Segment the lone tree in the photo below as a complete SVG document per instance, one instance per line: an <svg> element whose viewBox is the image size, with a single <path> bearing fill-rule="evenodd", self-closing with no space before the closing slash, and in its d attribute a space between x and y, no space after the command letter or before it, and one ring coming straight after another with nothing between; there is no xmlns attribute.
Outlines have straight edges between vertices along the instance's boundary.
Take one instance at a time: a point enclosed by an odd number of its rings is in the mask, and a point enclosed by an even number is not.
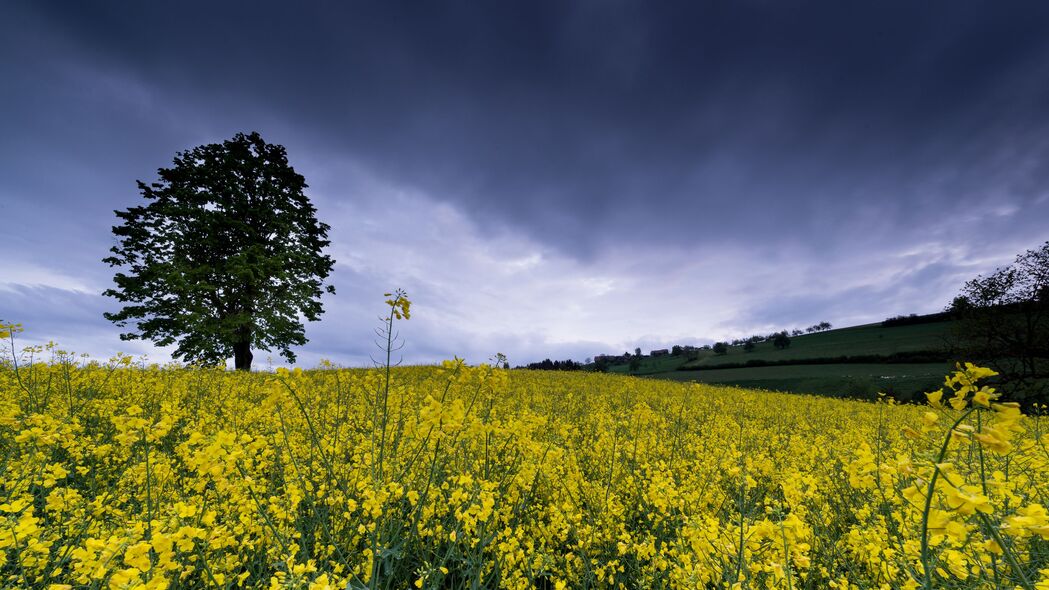
<svg viewBox="0 0 1049 590"><path fill-rule="evenodd" d="M133 322L133 329L120 335L122 340L149 339L162 346L178 343L173 357L195 362L220 365L232 356L237 370L251 370L253 348L268 351L275 347L290 363L296 359L289 347L307 343L301 318L315 322L323 312L321 292L334 293L334 286L323 284L335 262L321 251L328 245L329 226L316 220L316 210L304 193L305 179L289 165L284 146L266 143L258 133L239 134L220 144L207 144L175 155L173 167L158 169L159 180L148 185L138 180L138 187L147 204L115 212L122 223L112 228L119 241L104 262L122 269L113 276L116 287L103 292L124 304L123 310L103 315L122 328Z"/></svg>

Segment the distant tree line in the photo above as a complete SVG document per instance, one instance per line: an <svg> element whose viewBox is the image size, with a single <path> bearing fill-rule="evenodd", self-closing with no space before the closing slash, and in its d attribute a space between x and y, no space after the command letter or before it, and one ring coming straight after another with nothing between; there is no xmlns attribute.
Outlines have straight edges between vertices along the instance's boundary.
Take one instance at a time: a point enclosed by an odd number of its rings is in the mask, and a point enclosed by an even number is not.
<svg viewBox="0 0 1049 590"><path fill-rule="evenodd" d="M724 369L800 365L817 365L862 363L867 364L895 364L944 362L949 360L944 352L930 351L916 351L914 352L900 352L887 355L844 355L832 357L814 357L795 359L768 360L759 358L746 360L745 362L727 362L705 365L704 369ZM682 366L675 369L682 371L694 370L696 367Z"/></svg>
<svg viewBox="0 0 1049 590"><path fill-rule="evenodd" d="M716 342L712 348L713 352L718 355L723 355L727 354L729 346L733 346L742 347L743 351L747 353L753 352L756 348L757 343L771 342L775 348L780 350L788 348L791 342L791 338L788 331L784 330L767 335L756 335L743 339L736 339L730 342Z"/></svg>
<svg viewBox="0 0 1049 590"><path fill-rule="evenodd" d="M716 355L724 355L728 353L729 347L742 347L745 353L755 351L757 344L771 342L776 349L785 349L790 346L792 337L830 330L833 325L829 322L823 321L804 329L782 330L763 335L759 334L743 338L737 338L730 341L720 341L713 344L710 348Z"/></svg>
<svg viewBox="0 0 1049 590"><path fill-rule="evenodd" d="M809 334L814 333L831 330L832 324L826 321L822 321L817 324L815 324L805 329L805 333Z"/></svg>
<svg viewBox="0 0 1049 590"><path fill-rule="evenodd" d="M950 320L958 316L953 311L945 311L943 312L921 315L915 314L903 315L899 315L888 318L881 322L882 327L896 327L941 322Z"/></svg>
<svg viewBox="0 0 1049 590"><path fill-rule="evenodd" d="M698 360L702 351L710 351L717 355L726 355L730 346L742 347L746 353L753 351L759 343L771 342L776 349L785 349L790 346L792 337L830 330L833 326L830 322L822 321L804 329L782 330L765 334L759 334L748 337L698 346L677 344L667 349L652 349L648 356L653 357L669 356L678 357L684 356L688 360ZM638 371L641 366L641 359L645 356L640 347L636 347L633 352L625 352L620 355L600 354L581 363L572 360L554 361L548 359L527 365L523 368L539 370L578 370L587 369L606 373L611 366L627 365L630 371Z"/></svg>
<svg viewBox="0 0 1049 590"><path fill-rule="evenodd" d="M698 359L700 351L711 351L718 355L726 355L730 346L742 347L747 353L753 351L758 343L771 342L776 349L784 349L789 347L792 337L830 330L833 325L829 322L823 321L804 329L782 330L766 334L753 335L745 338L737 338L730 341L720 341L710 345L692 346L674 345L669 350L669 356L685 356L690 360ZM632 359L638 359L642 357L641 348L636 348L633 354L625 352L622 356L606 355L599 355L595 358L595 362L605 362L613 365L626 364L631 364ZM664 350L660 349L651 351L651 356L660 356L668 353Z"/></svg>
<svg viewBox="0 0 1049 590"><path fill-rule="evenodd" d="M534 370L571 371L576 371L584 369L584 364L570 359L562 360L556 360L544 359L543 361L530 363L523 368Z"/></svg>
<svg viewBox="0 0 1049 590"><path fill-rule="evenodd" d="M790 338L807 334L826 331L832 329L832 323L823 321L804 329L781 330L762 335L758 334L743 338L737 338L733 340L724 342L728 346L741 346L747 349L747 343L754 345L765 342L771 342L779 348L785 348L789 346Z"/></svg>

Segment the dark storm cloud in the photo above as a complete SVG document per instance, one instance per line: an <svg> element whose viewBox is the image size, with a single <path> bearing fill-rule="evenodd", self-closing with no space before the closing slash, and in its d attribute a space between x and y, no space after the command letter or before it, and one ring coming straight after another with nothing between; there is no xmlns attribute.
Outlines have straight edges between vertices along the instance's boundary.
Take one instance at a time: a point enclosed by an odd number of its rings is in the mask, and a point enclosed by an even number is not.
<svg viewBox="0 0 1049 590"><path fill-rule="evenodd" d="M178 151L253 129L287 147L293 164L308 178L321 216L331 223L338 289L323 322L307 326L312 341L300 358L366 362L378 295L395 285L409 288L421 312L405 329L414 344L408 360L433 360L459 353L479 362L499 350L517 361L655 347L828 320L839 324L940 309L963 281L1049 238L1049 4L1041 2L980 3L701 2L299 3L258 2L104 3L14 1L0 7L0 201L7 255L0 262L0 317L31 322L42 336L61 338L63 325L101 351L126 350L100 316L111 271L99 262L111 244L112 211L136 204L135 179L149 180Z"/></svg>
<svg viewBox="0 0 1049 590"><path fill-rule="evenodd" d="M974 206L1004 197L1023 209L1045 191L1049 84L1049 5L1042 3L691 3L437 3L407 6L398 4L181 3L177 6L122 2L22 5L17 16L53 44L28 49L52 68L80 70L141 84L144 100L162 100L203 121L266 121L299 142L348 154L373 168L470 211L481 222L517 226L579 257L631 236L669 247L748 239L777 232L818 247L837 241L840 232L888 231L907 236L940 218L948 206ZM88 133L131 144L126 126L107 132L97 120Z"/></svg>

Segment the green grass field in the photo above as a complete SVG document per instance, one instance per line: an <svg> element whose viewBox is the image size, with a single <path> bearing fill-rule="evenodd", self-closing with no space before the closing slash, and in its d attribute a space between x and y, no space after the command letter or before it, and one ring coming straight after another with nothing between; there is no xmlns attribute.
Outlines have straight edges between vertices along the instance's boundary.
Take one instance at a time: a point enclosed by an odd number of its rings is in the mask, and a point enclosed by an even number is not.
<svg viewBox="0 0 1049 590"><path fill-rule="evenodd" d="M880 323L863 325L792 337L789 348L778 350L769 342L757 344L752 352L745 352L742 347L730 347L726 355L716 355L710 351L701 351L698 359L690 361L684 356L642 357L637 371L631 371L627 364L609 366L610 372L673 380L734 385L742 387L826 395L871 398L881 391L904 401L937 387L950 366L948 362L914 363L892 363L892 354L927 353L931 356L946 355L947 342L954 323L947 321L894 327L883 327ZM872 357L885 357L886 363L871 363L789 364L810 362L814 359L836 359L842 357ZM751 360L786 364L761 367L738 367Z"/></svg>
<svg viewBox="0 0 1049 590"><path fill-rule="evenodd" d="M879 324L870 324L793 337L788 348L781 350L775 349L771 342L758 343L752 352L745 352L742 347L730 347L726 355L717 355L706 351L698 360L682 364L689 367L711 367L728 363L745 363L750 360L760 360L773 362L846 356L875 355L886 356L899 353L924 352L939 352L945 350L946 342L952 322L933 323L894 327L884 327Z"/></svg>
<svg viewBox="0 0 1049 590"><path fill-rule="evenodd" d="M923 392L937 389L942 385L943 377L951 368L950 363L912 363L900 364L876 363L865 364L797 365L727 369L676 370L647 375L654 378L717 384L728 384L751 389L762 389L847 397L873 398L879 393L886 393L901 401L908 401L919 397Z"/></svg>
<svg viewBox="0 0 1049 590"><path fill-rule="evenodd" d="M722 365L740 365L752 360L758 360L773 363L800 361L821 358L836 358L844 356L889 356L894 354L927 352L936 354L944 352L953 321L932 323L897 327L884 327L879 324L870 324L832 330L825 332L792 337L790 346L784 350L777 349L769 342L756 344L754 351L745 352L741 346L730 347L726 355L716 355L710 351L700 351L698 360L688 361L685 356L642 357L639 369L631 372L627 364L609 366L609 372L640 375L651 375L683 368L716 368Z"/></svg>

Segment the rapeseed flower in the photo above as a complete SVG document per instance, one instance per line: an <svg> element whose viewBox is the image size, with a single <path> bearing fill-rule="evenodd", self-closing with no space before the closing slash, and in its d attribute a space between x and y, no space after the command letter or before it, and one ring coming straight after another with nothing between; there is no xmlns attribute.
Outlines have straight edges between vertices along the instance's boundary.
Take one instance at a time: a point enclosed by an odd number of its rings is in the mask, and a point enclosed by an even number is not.
<svg viewBox="0 0 1049 590"><path fill-rule="evenodd" d="M33 405L10 366L0 366L0 444L8 458L0 478L0 551L7 557L0 576L5 587L182 588L521 588L916 588L924 585L962 587L1045 585L1046 553L1038 549L1049 537L1044 498L1049 485L1048 434L1013 403L1004 403L980 381L993 374L965 364L920 406L883 401L875 403L589 374L514 371L452 359L437 366L348 371L327 362L321 370L244 374L211 369L140 366L120 356L108 363L32 364ZM390 293L391 319L408 319L411 304Z"/></svg>

